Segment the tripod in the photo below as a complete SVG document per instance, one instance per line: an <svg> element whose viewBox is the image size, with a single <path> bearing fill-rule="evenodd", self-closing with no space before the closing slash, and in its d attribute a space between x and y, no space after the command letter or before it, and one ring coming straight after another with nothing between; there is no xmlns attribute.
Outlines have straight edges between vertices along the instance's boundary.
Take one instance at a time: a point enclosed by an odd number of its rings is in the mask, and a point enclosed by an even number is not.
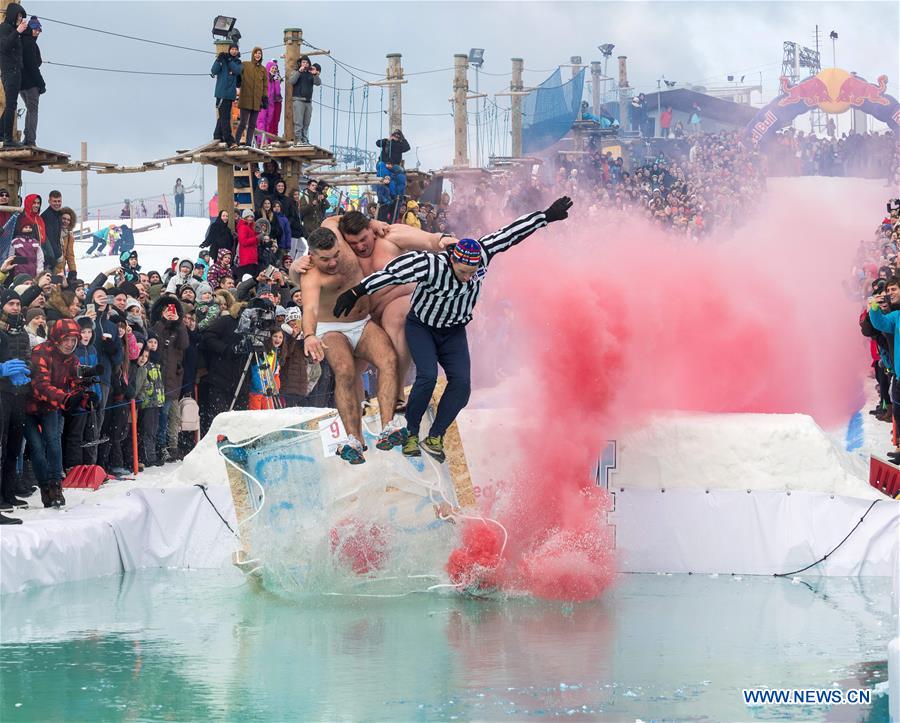
<svg viewBox="0 0 900 723"><path fill-rule="evenodd" d="M245 380L247 373L250 369L251 363L255 362L259 370L263 386L263 393L269 400L273 409L277 409L284 408L281 399L278 395L276 390L274 369L269 364L264 355L260 356L260 351L254 347L248 355L231 403L229 407L229 411L233 411L235 405Z"/></svg>

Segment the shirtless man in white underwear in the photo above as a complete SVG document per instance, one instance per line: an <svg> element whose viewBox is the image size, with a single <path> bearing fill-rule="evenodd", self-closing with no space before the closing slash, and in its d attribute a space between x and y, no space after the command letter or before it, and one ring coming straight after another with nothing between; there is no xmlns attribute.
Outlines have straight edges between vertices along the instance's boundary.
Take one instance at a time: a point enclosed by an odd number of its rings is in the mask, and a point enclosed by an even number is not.
<svg viewBox="0 0 900 723"><path fill-rule="evenodd" d="M406 431L401 422L393 420L397 391L397 358L390 340L383 329L370 318L370 304L361 304L346 318L339 321L333 316L334 301L343 292L359 283L365 275L356 256L329 228L319 228L308 237L311 266L300 280L303 302L302 324L305 353L315 362L326 359L335 376L335 401L349 438L337 448L337 454L351 464L365 463L361 423L361 408L356 389L356 359L361 359L375 366L378 371L378 398L383 430L375 446L385 451L405 443ZM292 268L291 277L296 284L296 273Z"/></svg>

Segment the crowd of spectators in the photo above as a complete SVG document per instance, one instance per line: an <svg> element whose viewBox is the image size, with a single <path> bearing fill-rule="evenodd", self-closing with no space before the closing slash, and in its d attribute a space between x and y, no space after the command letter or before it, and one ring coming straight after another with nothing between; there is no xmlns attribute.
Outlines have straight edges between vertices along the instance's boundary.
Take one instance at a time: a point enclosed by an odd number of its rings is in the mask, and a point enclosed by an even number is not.
<svg viewBox="0 0 900 723"><path fill-rule="evenodd" d="M765 185L761 160L756 150L735 132L696 133L686 156L677 159L661 155L627 167L623 158L597 150L563 155L551 177L543 177L532 173L530 168L460 187L446 210L449 230L486 228L490 226L486 219L490 210L510 208L513 214L532 207L537 199L551 195L568 195L591 217L609 217L619 212L644 216L657 226L696 240L718 226L728 226L745 215Z"/></svg>
<svg viewBox="0 0 900 723"><path fill-rule="evenodd" d="M887 456L895 464L900 462L900 440L897 435L900 428L900 359L897 355L897 338L900 333L900 243L900 198L888 200L886 213L869 240L861 240L857 250L850 291L854 296L867 304L859 319L862 334L870 340L870 352L879 400L870 413L880 420L893 424L892 442L893 448Z"/></svg>
<svg viewBox="0 0 900 723"><path fill-rule="evenodd" d="M883 133L845 133L838 137L833 133L822 137L788 127L778 132L764 148L770 172L775 175L788 175L849 176L886 179L895 185L900 180L898 158L900 147L894 134L890 130Z"/></svg>
<svg viewBox="0 0 900 723"><path fill-rule="evenodd" d="M65 505L61 483L73 466L98 465L113 477L125 477L142 468L180 459L208 429L215 416L225 410L290 406L333 406L333 378L326 364L312 363L304 356L300 333L302 292L287 282L293 232L301 234L325 214L317 186L311 182L296 204L284 196L282 179L258 176L260 192L257 211L246 210L232 232L224 212L211 225L197 258L175 258L168 269L144 270L135 248L121 250L114 266L90 280L80 279L74 252L75 212L63 205L60 192L50 193L51 205L41 213L41 197L32 194L25 199L25 210L0 219L6 235L0 237L0 499L0 511L24 506L39 487L44 507ZM243 348L238 324L247 308L261 310L271 321L267 340L257 348ZM139 429L138 458L134 459L130 425ZM283 205L297 212L293 228L282 213ZM3 515L2 523L13 524L22 519ZM274 180L274 193L266 192L267 180Z"/></svg>

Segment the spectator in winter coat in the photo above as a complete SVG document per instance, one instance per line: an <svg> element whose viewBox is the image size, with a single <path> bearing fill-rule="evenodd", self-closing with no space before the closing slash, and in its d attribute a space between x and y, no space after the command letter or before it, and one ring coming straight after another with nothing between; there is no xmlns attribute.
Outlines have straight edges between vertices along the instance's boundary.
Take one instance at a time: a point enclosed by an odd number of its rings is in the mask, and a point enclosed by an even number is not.
<svg viewBox="0 0 900 723"><path fill-rule="evenodd" d="M183 257L178 264L178 272L169 279L166 289L166 294L176 294L182 285L188 285L195 289L200 282L193 277L194 263L189 259Z"/></svg>
<svg viewBox="0 0 900 723"><path fill-rule="evenodd" d="M162 371L158 363L149 360L150 352L145 344L138 357L135 375L136 399L138 404L139 460L147 466L157 466L163 463L156 453L156 442L160 411L165 402L165 395Z"/></svg>
<svg viewBox="0 0 900 723"><path fill-rule="evenodd" d="M96 421L96 410L92 407L64 413L63 456L64 469L68 470L75 466L83 464L95 464L97 456L97 445L93 444L99 437L99 426ZM80 329L80 340L75 352L79 365L93 368L99 364L99 357L96 349L92 343L94 321L87 317L81 317L76 320ZM98 400L102 398L102 388L98 382L87 388Z"/></svg>
<svg viewBox="0 0 900 723"><path fill-rule="evenodd" d="M161 354L164 379L166 400L161 412L157 440L157 453L165 459L175 459L178 455L178 435L180 431L180 408L178 402L181 396L184 372L183 365L184 354L189 342L187 330L183 322L183 306L175 297L165 295L156 301L151 310L150 318L153 332L159 339L159 349Z"/></svg>
<svg viewBox="0 0 900 723"><path fill-rule="evenodd" d="M137 251L133 250L125 250L120 253L119 258L123 280L135 284L140 282L140 273L141 267L139 263L138 255Z"/></svg>
<svg viewBox="0 0 900 723"><path fill-rule="evenodd" d="M62 203L62 194L57 190L52 190L48 197L48 208L43 211L40 216L44 227L44 234L42 238L42 249L44 253L45 269L55 269L61 258L62 254L61 225Z"/></svg>
<svg viewBox="0 0 900 723"><path fill-rule="evenodd" d="M212 259L217 259L220 249L226 249L234 254L236 243L235 234L228 225L229 216L228 211L224 210L219 212L218 217L210 224L201 247L208 249Z"/></svg>
<svg viewBox="0 0 900 723"><path fill-rule="evenodd" d="M269 104L266 97L267 83L267 76L266 71L262 64L263 50L259 47L255 47L252 52L250 61L244 61L241 77L241 90L238 103L240 110L240 121L238 126L236 139L238 144L242 144L242 139L246 129L246 137L243 145L252 146L253 136L261 106Z"/></svg>
<svg viewBox="0 0 900 723"><path fill-rule="evenodd" d="M245 273L255 277L259 260L259 241L254 225L253 212L248 209L244 213L243 217L238 220L237 228L238 242L238 263L240 264L235 273L236 279L241 279Z"/></svg>
<svg viewBox="0 0 900 723"><path fill-rule="evenodd" d="M235 344L239 340L235 332L239 316L245 305L236 302L203 332L200 347L207 361L207 373L199 383L199 402L201 417L201 433L206 434L213 420L218 414L229 410L236 395L235 409L247 409L246 383L240 391L237 388L247 357L235 353Z"/></svg>
<svg viewBox="0 0 900 723"><path fill-rule="evenodd" d="M22 37L29 32L26 12L22 6L16 3L11 3L6 6L4 19L0 26L0 75L6 100L4 110L0 122L0 142L6 148L23 146L12 138L17 108L17 102L22 82L23 58Z"/></svg>
<svg viewBox="0 0 900 723"><path fill-rule="evenodd" d="M290 250L292 241L290 224L283 210L282 204L277 200L272 207L274 220L273 227L278 229L277 237L279 249L285 252Z"/></svg>
<svg viewBox="0 0 900 723"><path fill-rule="evenodd" d="M62 506L66 503L61 488L63 475L60 423L60 412L87 408L95 402L94 395L77 384L78 358L73 354L80 339L80 327L74 320L67 319L56 322L47 341L34 348L31 357L32 381L32 395L26 404L25 433L29 445L31 461L41 492L42 501L45 507Z"/></svg>
<svg viewBox="0 0 900 723"><path fill-rule="evenodd" d="M67 276L74 279L77 273L77 264L75 254L75 240L73 231L75 227L77 218L75 212L69 207L61 207L60 212L60 257L55 268L55 273Z"/></svg>
<svg viewBox="0 0 900 723"><path fill-rule="evenodd" d="M218 252L215 263L211 267L207 275L207 280L213 291L217 290L220 286L223 279L232 276L232 262L233 254L231 250L222 247Z"/></svg>
<svg viewBox="0 0 900 723"><path fill-rule="evenodd" d="M309 179L304 193L300 198L298 213L301 220L304 234L306 238L319 227L324 219L329 207L328 202L324 194L319 191L319 184L317 180Z"/></svg>
<svg viewBox="0 0 900 723"><path fill-rule="evenodd" d="M313 87L321 85L320 66L311 63L308 56L304 55L299 58L297 69L291 72L288 81L292 88L293 117L294 125L294 143L309 144L308 131L312 117L312 101Z"/></svg>
<svg viewBox="0 0 900 723"><path fill-rule="evenodd" d="M30 194L25 197L23 207L23 211L20 217L20 222L24 217L31 221L37 233L40 242L43 247L47 238L47 231L44 220L41 215L40 209L42 201L41 196L34 194Z"/></svg>
<svg viewBox="0 0 900 723"><path fill-rule="evenodd" d="M110 321L109 298L103 286L108 278L106 274L99 274L94 280L88 290L86 297L88 304L87 316L94 315L94 330L93 343L97 350L100 364L103 368L100 379L103 395L97 408L97 416L98 426L102 425L106 404L108 400L111 381L111 373L114 368L122 363L124 358L122 346L117 341L118 336L116 325Z"/></svg>
<svg viewBox="0 0 900 723"><path fill-rule="evenodd" d="M243 70L237 43L231 43L228 50L219 54L213 64L210 73L211 77L216 77L215 93L217 114L217 123L213 137L216 140L225 142L229 149L236 146L231 127L231 115L233 102L237 96L237 82Z"/></svg>
<svg viewBox="0 0 900 723"><path fill-rule="evenodd" d="M401 165L403 154L410 150L410 144L399 129L393 132L389 138L380 139L376 141L376 146L381 148L380 161L385 163L389 168Z"/></svg>
<svg viewBox="0 0 900 723"><path fill-rule="evenodd" d="M14 258L13 275L26 274L33 277L37 276L39 270L44 270L44 254L33 223L23 216L19 221L19 226L17 234L13 239L10 249L10 255Z"/></svg>
<svg viewBox="0 0 900 723"><path fill-rule="evenodd" d="M303 406L308 392L308 383L307 362L300 336L288 322L281 326L284 333L284 342L279 349L278 358L280 369L280 391L284 406L289 407ZM290 318L300 319L299 313L294 313Z"/></svg>
<svg viewBox="0 0 900 723"><path fill-rule="evenodd" d="M212 288L207 282L198 286L195 310L195 316L198 329L201 331L205 330L221 313L220 307L214 297ZM197 340L199 343L199 336Z"/></svg>
<svg viewBox="0 0 900 723"><path fill-rule="evenodd" d="M278 128L280 120L283 100L281 87L282 79L277 61L269 61L265 66L267 84L265 94L267 98L267 105L260 110L256 126L257 130L264 131L272 135L278 135Z"/></svg>
<svg viewBox="0 0 900 723"><path fill-rule="evenodd" d="M42 29L40 21L36 16L32 16L29 22L27 31L21 35L21 40L23 60L22 79L20 89L20 93L25 105L26 111L24 131L24 146L36 146L36 134L38 122L38 108L40 95L46 92L46 87L40 71L42 60L37 41Z"/></svg>

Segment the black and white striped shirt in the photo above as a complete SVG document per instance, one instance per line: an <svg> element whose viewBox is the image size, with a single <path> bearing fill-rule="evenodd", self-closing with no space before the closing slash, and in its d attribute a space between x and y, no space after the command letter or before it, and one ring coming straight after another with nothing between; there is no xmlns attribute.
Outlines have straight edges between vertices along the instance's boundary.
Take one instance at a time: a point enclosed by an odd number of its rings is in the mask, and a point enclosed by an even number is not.
<svg viewBox="0 0 900 723"><path fill-rule="evenodd" d="M472 319L473 312L488 266L495 255L518 244L538 229L548 224L544 212L533 212L517 219L506 227L480 238L482 264L475 276L467 282L460 282L453 273L449 251L437 254L420 251L411 251L397 257L387 264L383 270L374 273L364 279L362 283L369 294L391 285L417 283L411 302L411 310L415 317L425 324L436 328L446 328L467 323Z"/></svg>

